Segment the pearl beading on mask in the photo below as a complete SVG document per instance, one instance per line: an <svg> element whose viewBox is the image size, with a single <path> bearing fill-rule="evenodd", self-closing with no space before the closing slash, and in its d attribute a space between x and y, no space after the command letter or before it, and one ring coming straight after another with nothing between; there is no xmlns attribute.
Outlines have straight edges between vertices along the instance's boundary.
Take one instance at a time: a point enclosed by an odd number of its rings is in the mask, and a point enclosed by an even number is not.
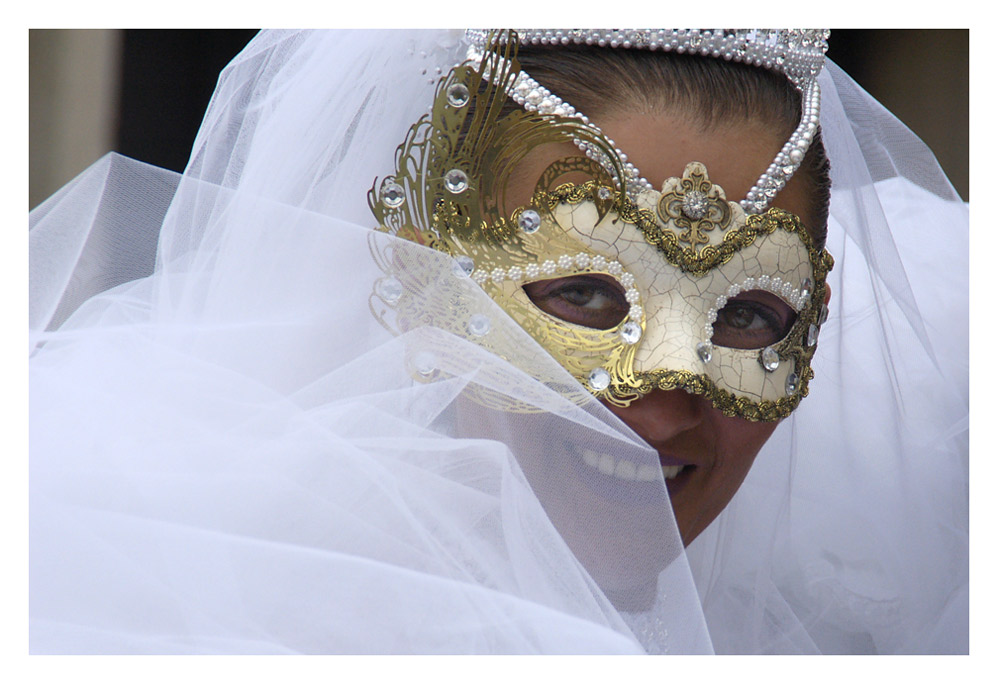
<svg viewBox="0 0 999 685"><path fill-rule="evenodd" d="M623 266L618 261L608 261L604 256L579 253L574 255L564 254L552 259L548 259L540 264L529 264L523 267L516 266L507 268L497 267L489 271L481 268L471 271L470 276L473 281L482 286L490 282L499 285L505 281L528 282L541 278L550 278L562 273L570 272L574 274L594 272L607 273L614 277L625 289L624 298L630 304L628 320L640 324L642 319L643 311L640 292L634 287L635 279L633 275L624 271ZM632 337L636 343L638 338L631 335L621 336L627 343ZM462 271L468 273L467 265Z"/></svg>
<svg viewBox="0 0 999 685"><path fill-rule="evenodd" d="M773 161L740 203L746 213L762 213L798 169L818 129L820 96L817 77L824 63L829 31L814 29L787 29L643 30L631 29L597 30L569 29L553 30L519 29L516 33L521 44L544 45L584 44L615 48L659 50L702 55L769 69L784 74L801 91L802 111L799 124ZM530 111L578 118L599 133L599 129L586 117L522 72L509 90L511 98ZM610 141L624 166L624 180L618 177L606 156L590 144L577 140L576 144L588 156L604 166L629 195L634 196L645 189L655 189L627 159L626 155ZM490 32L482 30L467 30L466 36L470 43L469 59L480 61Z"/></svg>
<svg viewBox="0 0 999 685"><path fill-rule="evenodd" d="M713 307L708 310L704 330L705 338L695 347L698 356L705 365L711 360L713 348L714 325L720 310L727 305L729 298L735 297L744 292L755 290L764 290L781 298L790 305L799 313L807 307L810 301L813 285L811 279L805 278L798 287L776 276L761 275L757 277L748 277L740 284L732 284L724 294L717 297ZM765 366L765 370L772 371L777 367L771 368Z"/></svg>

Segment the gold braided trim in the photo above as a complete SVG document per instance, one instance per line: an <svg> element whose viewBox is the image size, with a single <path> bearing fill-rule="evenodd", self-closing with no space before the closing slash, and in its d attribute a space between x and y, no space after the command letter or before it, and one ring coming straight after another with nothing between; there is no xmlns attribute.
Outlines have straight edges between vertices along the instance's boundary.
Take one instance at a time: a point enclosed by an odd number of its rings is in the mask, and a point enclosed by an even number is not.
<svg viewBox="0 0 999 685"><path fill-rule="evenodd" d="M818 278L823 278L832 267L832 259L827 252L816 250L810 235L798 217L784 210L773 208L762 214L747 216L745 223L727 232L719 245L706 245L699 249L680 245L680 239L674 231L663 228L652 210L640 208L622 193L614 193L613 208L624 222L635 225L643 234L647 242L657 248L670 264L696 276L701 276L726 263L740 250L754 243L758 237L770 234L779 229L794 233L808 249L810 260ZM536 193L535 200L552 210L560 203L576 204L596 200L599 186L594 180L580 184L565 183L550 191Z"/></svg>
<svg viewBox="0 0 999 685"><path fill-rule="evenodd" d="M598 396L614 405L627 406L633 401L655 390L667 391L681 389L689 393L704 396L716 408L728 417L738 416L754 422L773 422L787 417L798 405L802 397L808 396L807 383L814 375L806 363L803 370L798 372L801 378L798 390L791 396L779 398L775 401L765 400L757 402L717 387L705 374L698 374L685 370L659 370L635 374L633 387L629 384L615 384ZM796 371L802 367L796 364Z"/></svg>

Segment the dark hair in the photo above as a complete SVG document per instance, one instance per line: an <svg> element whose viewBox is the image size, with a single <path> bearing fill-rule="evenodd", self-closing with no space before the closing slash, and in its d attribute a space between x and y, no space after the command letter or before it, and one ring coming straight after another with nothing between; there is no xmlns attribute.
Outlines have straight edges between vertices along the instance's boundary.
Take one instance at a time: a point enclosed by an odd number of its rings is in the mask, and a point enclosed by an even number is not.
<svg viewBox="0 0 999 685"><path fill-rule="evenodd" d="M570 45L566 46L523 46L517 56L522 69L551 91L596 121L618 102L627 102L651 112L669 109L687 113L706 130L720 123L763 121L776 127L775 134L785 141L800 122L801 95L785 76L765 69L719 59L683 54ZM814 139L796 175L803 176L812 200L812 211L808 227L817 247L821 249L825 242L830 196L829 164L819 130Z"/></svg>

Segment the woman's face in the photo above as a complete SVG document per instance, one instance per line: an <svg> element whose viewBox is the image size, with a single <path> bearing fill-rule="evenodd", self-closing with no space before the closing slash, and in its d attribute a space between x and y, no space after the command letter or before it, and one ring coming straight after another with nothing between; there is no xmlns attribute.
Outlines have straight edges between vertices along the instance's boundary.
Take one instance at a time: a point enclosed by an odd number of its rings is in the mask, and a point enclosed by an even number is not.
<svg viewBox="0 0 999 685"><path fill-rule="evenodd" d="M689 394L683 390L654 391L623 408L607 404L608 408L658 451L679 530L686 546L718 516L741 485L757 453L776 428L777 422L754 422L738 417L727 417L702 396ZM599 117L599 125L656 188L667 178L681 176L688 162L701 161L710 172L712 182L723 187L729 200L737 201L744 197L782 145L784 140L761 124L750 122L723 124L704 131L680 115L619 112ZM810 204L805 182L795 176L771 204L797 215L810 227ZM539 284L524 286L537 305L551 314L565 318L558 301L545 300L544 293L531 293ZM556 151L539 151L530 162L542 168ZM545 292L553 292L552 282L547 283ZM529 172L525 178L537 178Z"/></svg>

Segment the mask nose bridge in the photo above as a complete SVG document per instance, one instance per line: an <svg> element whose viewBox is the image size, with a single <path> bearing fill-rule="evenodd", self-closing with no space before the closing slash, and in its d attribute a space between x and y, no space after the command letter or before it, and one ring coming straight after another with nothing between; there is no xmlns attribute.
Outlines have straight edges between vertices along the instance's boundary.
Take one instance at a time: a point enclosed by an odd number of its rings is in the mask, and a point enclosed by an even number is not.
<svg viewBox="0 0 999 685"><path fill-rule="evenodd" d="M689 293L684 293L679 285L665 292L649 297L645 309L647 318L642 343L636 353L633 371L640 373L659 371L677 371L686 370L698 374L704 372L704 365L696 353L696 346L705 339L706 312L708 308L704 296L693 296Z"/></svg>

